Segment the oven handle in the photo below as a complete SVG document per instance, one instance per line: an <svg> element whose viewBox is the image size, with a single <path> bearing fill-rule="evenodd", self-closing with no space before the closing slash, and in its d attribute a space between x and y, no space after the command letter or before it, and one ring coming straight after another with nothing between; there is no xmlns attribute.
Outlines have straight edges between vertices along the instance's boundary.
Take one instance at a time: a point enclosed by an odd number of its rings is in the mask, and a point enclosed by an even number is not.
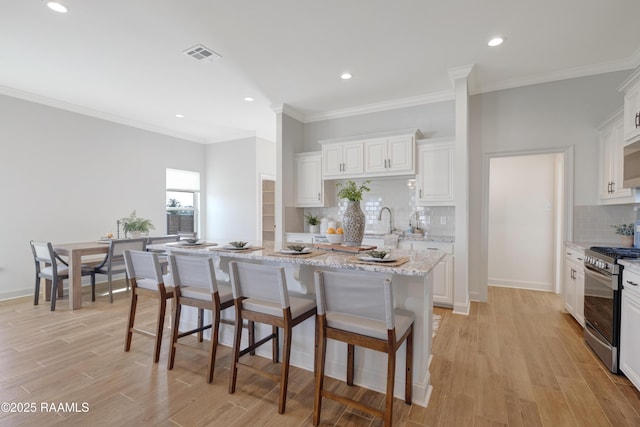
<svg viewBox="0 0 640 427"><path fill-rule="evenodd" d="M585 274L592 276L596 280L601 283L605 285L606 287L615 291L619 289L616 282L615 285L613 278L618 276L609 276L598 271L593 269L585 264Z"/></svg>

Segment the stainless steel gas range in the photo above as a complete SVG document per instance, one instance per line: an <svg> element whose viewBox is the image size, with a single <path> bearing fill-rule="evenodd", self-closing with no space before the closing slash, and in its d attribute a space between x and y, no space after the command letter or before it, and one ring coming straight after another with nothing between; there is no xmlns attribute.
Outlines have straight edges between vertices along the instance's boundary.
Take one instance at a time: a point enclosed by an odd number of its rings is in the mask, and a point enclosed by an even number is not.
<svg viewBox="0 0 640 427"><path fill-rule="evenodd" d="M624 247L592 247L585 251L585 284L584 313L585 323L584 336L586 342L613 373L619 373L619 350L622 273L623 266L617 263L619 259L640 258L640 249Z"/></svg>

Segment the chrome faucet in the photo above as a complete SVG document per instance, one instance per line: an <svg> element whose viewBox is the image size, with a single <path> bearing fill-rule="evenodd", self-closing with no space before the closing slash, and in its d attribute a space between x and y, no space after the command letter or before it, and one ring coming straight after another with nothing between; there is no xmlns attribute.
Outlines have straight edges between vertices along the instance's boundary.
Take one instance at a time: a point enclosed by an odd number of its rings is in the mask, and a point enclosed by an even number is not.
<svg viewBox="0 0 640 427"><path fill-rule="evenodd" d="M385 209L386 210L389 212L389 233L392 233L394 229L393 224L392 217L392 213L390 209L390 208L385 206L380 209L377 220L380 221L382 220L382 213Z"/></svg>

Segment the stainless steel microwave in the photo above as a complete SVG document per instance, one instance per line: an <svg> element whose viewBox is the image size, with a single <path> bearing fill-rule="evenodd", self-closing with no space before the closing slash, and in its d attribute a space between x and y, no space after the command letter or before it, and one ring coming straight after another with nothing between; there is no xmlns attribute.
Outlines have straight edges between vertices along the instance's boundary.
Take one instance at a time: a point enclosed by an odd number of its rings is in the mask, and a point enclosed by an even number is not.
<svg viewBox="0 0 640 427"><path fill-rule="evenodd" d="M640 187L640 141L629 145L624 148L623 178L623 184L625 188L635 188Z"/></svg>

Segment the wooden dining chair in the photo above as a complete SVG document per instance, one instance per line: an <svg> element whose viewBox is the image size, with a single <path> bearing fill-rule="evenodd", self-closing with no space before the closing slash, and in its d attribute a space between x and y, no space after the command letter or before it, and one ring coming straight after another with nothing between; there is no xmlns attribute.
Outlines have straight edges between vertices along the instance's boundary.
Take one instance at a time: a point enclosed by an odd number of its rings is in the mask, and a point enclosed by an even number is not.
<svg viewBox="0 0 640 427"><path fill-rule="evenodd" d="M220 323L235 324L231 321L221 320L221 311L233 306L233 299L231 287L228 282L218 282L216 278L213 259L205 255L186 255L170 254L168 259L174 287L173 312L174 316L171 346L167 365L169 370L173 369L176 353L178 346L197 352L204 352L208 357L207 381L211 383L213 379ZM199 313L198 320L198 326L194 329L180 332L181 311L183 306L197 307ZM198 341L201 341L201 333L207 329L211 329L211 337L208 351L197 348L192 345L180 343L179 339L198 333ZM202 310L209 310L212 314L212 323L208 325L202 325Z"/></svg>
<svg viewBox="0 0 640 427"><path fill-rule="evenodd" d="M155 338L154 357L155 364L159 361L163 332L167 300L174 297L173 287L165 285L166 276L162 277L158 254L144 251L128 250L123 251L123 257L128 276L131 282L131 292L130 307L124 349L127 353L131 347L133 332ZM135 327L135 319L138 300L140 296L150 297L158 300L158 313L155 332L151 332Z"/></svg>
<svg viewBox="0 0 640 427"><path fill-rule="evenodd" d="M103 261L98 264L94 269L95 274L100 274L107 275L108 279L108 283L110 302L113 303L113 292L112 279L114 274L118 274L125 273L125 278L127 285L127 291L129 288L129 278L125 264L124 253L127 250L145 251L146 247L147 237L135 239L114 239L109 242L109 250Z"/></svg>
<svg viewBox="0 0 640 427"><path fill-rule="evenodd" d="M55 311L57 297L63 295L63 280L69 277L69 270L67 262L58 256L53 249L51 242L32 241L30 243L35 263L36 276L35 283L34 306L39 304L40 287L41 279L45 279L47 288L45 293L46 299L50 299L51 311ZM92 295L95 295L95 275L93 267L83 264L81 267L83 276L91 276Z"/></svg>
<svg viewBox="0 0 640 427"><path fill-rule="evenodd" d="M230 374L229 393L235 393L238 367L241 367L259 375L280 382L278 412L282 414L285 410L292 336L292 330L294 326L315 315L316 311L316 304L314 300L300 296L289 295L286 284L284 268L278 266L254 264L246 262L231 261L229 265L236 317L232 360ZM279 348L278 344L279 336L278 328L282 328L284 332L282 362L280 375L275 375L255 367L239 362L240 357L253 351L263 344L272 341L272 357L274 364L279 362ZM272 325L272 333L266 337L249 344L247 348L240 350L243 318L249 321Z"/></svg>
<svg viewBox="0 0 640 427"><path fill-rule="evenodd" d="M375 416L383 418L385 426L390 427L392 423L396 357L396 353L402 343L406 341L406 356L405 403L412 404L413 323L415 318L412 312L394 308L392 283L390 279L360 274L323 271L315 271L315 278L317 308L318 312L316 330L317 353L315 359L315 385L313 423L316 427L320 421L322 398L325 397ZM334 393L324 389L324 375L327 339L331 339L347 343L347 366L346 381L348 385L353 385L355 368L354 363L356 346L387 353L387 367L385 407L382 411L345 396Z"/></svg>

